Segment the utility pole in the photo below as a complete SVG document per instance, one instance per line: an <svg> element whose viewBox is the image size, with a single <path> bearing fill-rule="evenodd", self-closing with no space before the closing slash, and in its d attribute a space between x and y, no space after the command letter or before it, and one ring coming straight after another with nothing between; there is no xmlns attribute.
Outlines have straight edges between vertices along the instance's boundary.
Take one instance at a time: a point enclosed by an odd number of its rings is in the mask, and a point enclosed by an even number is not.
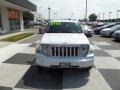
<svg viewBox="0 0 120 90"><path fill-rule="evenodd" d="M110 21L111 18L111 13L113 12L108 12L109 14L109 23L111 20Z"/></svg>
<svg viewBox="0 0 120 90"><path fill-rule="evenodd" d="M51 11L50 13L51 8L49 6L48 8L49 18L49 22L51 18L50 16L51 14L50 15Z"/></svg>
<svg viewBox="0 0 120 90"><path fill-rule="evenodd" d="M85 15L85 19L87 22L87 18L88 8L88 1L86 0L86 6Z"/></svg>

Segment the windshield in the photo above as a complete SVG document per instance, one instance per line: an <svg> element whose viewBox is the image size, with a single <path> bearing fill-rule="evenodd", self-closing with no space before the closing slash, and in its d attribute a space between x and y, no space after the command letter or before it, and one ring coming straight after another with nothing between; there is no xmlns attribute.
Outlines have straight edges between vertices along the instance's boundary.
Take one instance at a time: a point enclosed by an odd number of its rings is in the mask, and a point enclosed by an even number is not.
<svg viewBox="0 0 120 90"><path fill-rule="evenodd" d="M115 25L117 26L113 26L112 29L115 29L120 28L120 25Z"/></svg>
<svg viewBox="0 0 120 90"><path fill-rule="evenodd" d="M110 24L103 26L103 28L110 28L114 26L116 24Z"/></svg>
<svg viewBox="0 0 120 90"><path fill-rule="evenodd" d="M50 22L48 28L48 33L82 33L82 31L81 27L79 23L71 22Z"/></svg>

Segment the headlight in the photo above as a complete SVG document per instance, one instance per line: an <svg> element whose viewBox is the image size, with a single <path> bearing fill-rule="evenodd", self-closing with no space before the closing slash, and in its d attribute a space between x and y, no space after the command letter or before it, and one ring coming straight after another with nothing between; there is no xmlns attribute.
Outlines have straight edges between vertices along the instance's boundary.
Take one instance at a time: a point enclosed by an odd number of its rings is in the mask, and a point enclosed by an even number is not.
<svg viewBox="0 0 120 90"><path fill-rule="evenodd" d="M44 44L41 46L42 50L42 51L44 54L48 54L48 52L49 46Z"/></svg>
<svg viewBox="0 0 120 90"><path fill-rule="evenodd" d="M84 58L88 53L89 49L89 45L81 45L80 52L80 56L81 54Z"/></svg>
<svg viewBox="0 0 120 90"><path fill-rule="evenodd" d="M94 49L93 45L90 45L89 54L93 54L94 53Z"/></svg>
<svg viewBox="0 0 120 90"><path fill-rule="evenodd" d="M36 48L36 53L41 53L42 50L41 45L42 44L38 44Z"/></svg>
<svg viewBox="0 0 120 90"><path fill-rule="evenodd" d="M47 51L48 49L48 45L41 45L43 51Z"/></svg>

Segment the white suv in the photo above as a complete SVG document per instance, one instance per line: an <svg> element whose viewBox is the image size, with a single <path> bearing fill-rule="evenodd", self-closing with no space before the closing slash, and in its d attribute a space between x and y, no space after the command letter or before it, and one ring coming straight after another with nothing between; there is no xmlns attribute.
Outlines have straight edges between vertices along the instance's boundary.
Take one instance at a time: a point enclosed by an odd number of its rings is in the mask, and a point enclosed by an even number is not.
<svg viewBox="0 0 120 90"><path fill-rule="evenodd" d="M47 33L44 34L42 38L40 43L37 45L36 50L36 63L41 69L41 67L54 68L81 68L86 70L90 70L93 65L94 61L94 55L93 50L94 50L92 45L90 43L86 36L84 34L82 29L80 25L77 21L65 20L53 20L55 21L50 21L47 29Z"/></svg>

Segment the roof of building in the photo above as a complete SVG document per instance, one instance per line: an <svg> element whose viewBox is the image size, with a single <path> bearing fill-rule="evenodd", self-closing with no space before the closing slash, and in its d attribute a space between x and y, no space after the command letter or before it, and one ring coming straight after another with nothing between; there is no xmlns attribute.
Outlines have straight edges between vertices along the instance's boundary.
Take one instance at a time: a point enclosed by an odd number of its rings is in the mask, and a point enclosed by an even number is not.
<svg viewBox="0 0 120 90"><path fill-rule="evenodd" d="M35 5L29 1L27 0L5 0L11 3L13 3L17 5L25 8L33 11L37 11L37 9L36 5Z"/></svg>

